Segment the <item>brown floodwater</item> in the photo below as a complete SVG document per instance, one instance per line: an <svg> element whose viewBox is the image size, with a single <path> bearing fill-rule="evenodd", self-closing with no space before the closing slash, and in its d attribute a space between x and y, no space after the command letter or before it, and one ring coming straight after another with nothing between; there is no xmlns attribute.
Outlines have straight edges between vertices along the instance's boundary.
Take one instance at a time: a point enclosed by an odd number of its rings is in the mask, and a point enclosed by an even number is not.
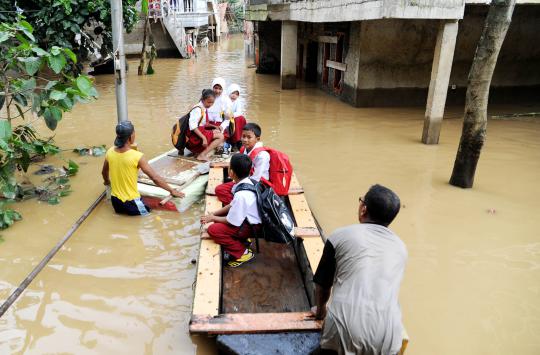
<svg viewBox="0 0 540 355"><path fill-rule="evenodd" d="M315 214L327 234L339 226L355 223L358 197L376 182L393 188L402 199L403 208L392 227L408 245L409 259L400 295L404 323L411 339L408 354L540 354L540 143L540 120L490 120L474 188L466 191L447 184L460 136L462 107L447 110L439 145L427 146L420 143L424 110L420 108L354 108L307 84L293 91L280 91L278 76L256 75L243 53L243 40L236 38L201 52L195 60L158 59L154 76L137 77L137 62L131 61L128 82L129 116L136 126L139 149L149 158L170 148L169 131L176 117L197 101L198 95L216 75L241 85L250 120L262 124L264 142L289 154ZM145 218L132 218L115 215L109 203L102 203L0 320L0 353L145 354L215 354L212 341L187 334L195 269L190 261L198 256L198 217L204 209L200 203L187 213L155 212ZM73 193L55 207L32 200L17 205L25 219L2 233L5 241L0 246L0 301L5 299L103 190L100 173L102 158L79 157L68 151L62 157L76 159L81 171L72 179ZM55 139L64 148L88 145L112 144L116 114L113 76L99 76L95 81L101 96L97 102L79 106L60 123ZM490 114L538 111L539 107L490 107Z"/></svg>

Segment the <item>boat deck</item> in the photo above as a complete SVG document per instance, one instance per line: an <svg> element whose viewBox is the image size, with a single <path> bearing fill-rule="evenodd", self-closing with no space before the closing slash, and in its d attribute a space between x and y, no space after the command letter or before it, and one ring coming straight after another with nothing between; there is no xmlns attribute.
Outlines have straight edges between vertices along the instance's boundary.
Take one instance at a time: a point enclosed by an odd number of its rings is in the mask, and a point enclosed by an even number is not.
<svg viewBox="0 0 540 355"><path fill-rule="evenodd" d="M255 259L239 268L223 268L222 313L264 313L309 311L310 306L304 285L302 276L298 267L296 256L292 245L269 243L262 239L259 241L260 250Z"/></svg>

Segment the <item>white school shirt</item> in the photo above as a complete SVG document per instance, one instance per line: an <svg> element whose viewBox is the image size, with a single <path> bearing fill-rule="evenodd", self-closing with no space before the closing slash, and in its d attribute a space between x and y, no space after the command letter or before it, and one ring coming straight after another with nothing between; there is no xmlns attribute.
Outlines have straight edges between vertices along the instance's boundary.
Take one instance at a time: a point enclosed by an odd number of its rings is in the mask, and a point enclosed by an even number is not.
<svg viewBox="0 0 540 355"><path fill-rule="evenodd" d="M189 119L189 127L190 131L192 131L197 128L197 127L206 125L206 117L202 104L202 102L201 102L191 111ZM201 118L201 114L202 116L202 121Z"/></svg>
<svg viewBox="0 0 540 355"><path fill-rule="evenodd" d="M224 119L221 116L222 112L225 113L231 114L231 103L229 98L224 94L219 95L221 96L216 97L214 103L211 107L207 109L208 113L208 117L210 121L215 122L223 122Z"/></svg>
<svg viewBox="0 0 540 355"><path fill-rule="evenodd" d="M251 177L257 181L259 181L262 177L269 181L269 178L270 156L268 152L263 150L258 153L253 160L253 165L254 171ZM253 149L263 147L263 142L257 142ZM243 153L249 156L250 150L248 153L247 148Z"/></svg>
<svg viewBox="0 0 540 355"><path fill-rule="evenodd" d="M240 227L247 217L249 224L260 224L261 220L257 205L257 198L255 193L251 191L241 191L235 192L236 188L239 184L247 183L248 184L253 185L252 181L248 177L240 181L234 186L233 191L234 194L230 209L226 217L227 221L233 226Z"/></svg>
<svg viewBox="0 0 540 355"><path fill-rule="evenodd" d="M232 104L231 109L233 113L233 117L245 116L244 115L244 111L243 104L240 97L239 97L234 101L230 100Z"/></svg>

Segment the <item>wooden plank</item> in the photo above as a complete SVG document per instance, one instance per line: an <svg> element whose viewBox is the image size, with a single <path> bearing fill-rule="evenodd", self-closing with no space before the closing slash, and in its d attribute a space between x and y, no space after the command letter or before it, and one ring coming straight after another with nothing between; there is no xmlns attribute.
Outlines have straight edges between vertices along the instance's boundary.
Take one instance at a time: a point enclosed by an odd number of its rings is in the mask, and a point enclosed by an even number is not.
<svg viewBox="0 0 540 355"><path fill-rule="evenodd" d="M347 65L344 63L339 62L330 60L327 60L326 63L326 67L332 68L340 71L345 72L347 68Z"/></svg>
<svg viewBox="0 0 540 355"><path fill-rule="evenodd" d="M223 169L221 168L211 168L209 174L209 178L206 191L206 194L213 195L215 195L215 188L219 185L223 183Z"/></svg>
<svg viewBox="0 0 540 355"><path fill-rule="evenodd" d="M324 247L324 243L321 238L307 238L303 240L303 245L306 252L307 257L311 267L312 272L315 273L317 269Z"/></svg>
<svg viewBox="0 0 540 355"><path fill-rule="evenodd" d="M213 196L207 195L205 201L205 206L206 204L205 210L205 214L211 213L214 212L222 207L222 203L218 199L216 196Z"/></svg>
<svg viewBox="0 0 540 355"><path fill-rule="evenodd" d="M298 179L297 178L295 173L293 172L290 185L288 194L290 195L297 194L305 192L304 191Z"/></svg>
<svg viewBox="0 0 540 355"><path fill-rule="evenodd" d="M191 333L226 334L270 333L289 331L319 331L322 327L322 321L316 320L311 312L289 312L287 313L248 313L224 314L217 317L205 316L197 316L193 315L189 327Z"/></svg>
<svg viewBox="0 0 540 355"><path fill-rule="evenodd" d="M290 195L289 200L296 223L297 227L302 228L313 228L317 229L317 226L307 202L304 194L299 194L297 195Z"/></svg>
<svg viewBox="0 0 540 355"><path fill-rule="evenodd" d="M201 240L199 255L197 274L192 313L194 315L201 315L216 316L219 314L221 279L221 249L219 245L208 239Z"/></svg>
<svg viewBox="0 0 540 355"><path fill-rule="evenodd" d="M338 40L338 37L336 36L318 36L317 38L318 42L325 43L337 44Z"/></svg>
<svg viewBox="0 0 540 355"><path fill-rule="evenodd" d="M227 267L223 268L222 287L222 294L221 313L228 313L300 312L309 311L310 306L304 286L303 279L297 264L296 254L292 245L272 243L260 240L260 252L255 254L255 259L239 268L231 268Z"/></svg>
<svg viewBox="0 0 540 355"><path fill-rule="evenodd" d="M211 161L210 165L212 169L213 168L228 168L229 166L230 161L228 160L219 160L217 161Z"/></svg>
<svg viewBox="0 0 540 355"><path fill-rule="evenodd" d="M295 227L295 236L299 238L305 239L306 238L319 238L320 240L321 236L319 230L314 228L301 228ZM208 234L204 233L200 235L202 239L206 239L210 238Z"/></svg>

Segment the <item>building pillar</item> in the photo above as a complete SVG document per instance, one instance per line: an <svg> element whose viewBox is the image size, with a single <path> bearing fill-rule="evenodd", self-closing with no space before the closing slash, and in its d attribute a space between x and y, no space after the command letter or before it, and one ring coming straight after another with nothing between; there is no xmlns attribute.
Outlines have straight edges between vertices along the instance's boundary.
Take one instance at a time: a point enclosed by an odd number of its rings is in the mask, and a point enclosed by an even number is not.
<svg viewBox="0 0 540 355"><path fill-rule="evenodd" d="M281 89L295 89L296 87L297 48L297 30L298 26L297 22L291 21L282 21L281 40L281 71L280 69L281 85Z"/></svg>
<svg viewBox="0 0 540 355"><path fill-rule="evenodd" d="M453 59L458 29L458 22L455 20L441 22L436 42L430 83L428 96L422 138L423 144L438 144L444 111Z"/></svg>

